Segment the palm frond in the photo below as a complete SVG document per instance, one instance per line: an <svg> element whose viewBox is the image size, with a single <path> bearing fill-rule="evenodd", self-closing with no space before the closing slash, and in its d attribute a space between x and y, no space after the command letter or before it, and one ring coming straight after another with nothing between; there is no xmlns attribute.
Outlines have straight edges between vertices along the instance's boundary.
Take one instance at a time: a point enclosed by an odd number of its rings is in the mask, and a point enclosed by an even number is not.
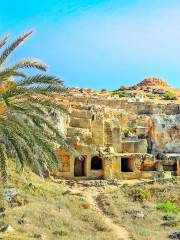
<svg viewBox="0 0 180 240"><path fill-rule="evenodd" d="M10 118L3 123L2 119L0 119L1 124L0 129L0 133L4 132L7 140L8 137L8 140L11 144L15 150L17 159L16 160L21 163L20 166L23 167L25 163L29 162L30 166L34 166L36 161L41 161L40 165L44 166L46 165L50 170L55 169L57 169L59 165L59 161L55 153L53 145L48 139L46 134L44 132L37 128L32 128L32 126L28 126L27 123L23 122L23 120L21 120L16 116L10 116ZM36 143L35 145L33 144Z"/></svg>
<svg viewBox="0 0 180 240"><path fill-rule="evenodd" d="M2 48L7 42L9 38L9 35L7 35L1 40L0 41L0 48Z"/></svg>
<svg viewBox="0 0 180 240"><path fill-rule="evenodd" d="M7 59L17 47L25 41L32 33L32 31L29 32L20 37L16 40L8 47L3 51L0 57L0 66L1 66L5 63Z"/></svg>
<svg viewBox="0 0 180 240"><path fill-rule="evenodd" d="M53 84L61 87L62 88L64 87L63 82L63 81L58 78L53 76L45 75L37 74L39 75L30 76L32 77L27 77L23 79L17 83L17 86L28 86L32 84L38 84L39 87L40 85L41 84L48 84L52 85Z"/></svg>
<svg viewBox="0 0 180 240"><path fill-rule="evenodd" d="M7 184L8 178L7 163L7 161L8 157L7 159L6 149L5 145L2 143L0 143L0 163L1 175L2 181L4 185Z"/></svg>
<svg viewBox="0 0 180 240"><path fill-rule="evenodd" d="M80 155L66 143L64 136L56 127L56 123L59 117L63 117L67 112L56 100L56 94L65 91L64 84L62 80L56 77L43 74L39 74L31 76L24 74L21 70L29 68L33 68L42 71L47 71L47 66L39 60L27 59L19 61L7 68L3 67L9 57L17 47L21 44L30 36L32 32L29 32L16 40L8 47L3 51L0 57L0 100L2 107L0 111L0 172L4 183L7 183L8 173L8 166L9 156L15 160L18 171L22 171L25 165L29 165L34 170L41 176L43 177L48 175L51 170L60 170L60 161L56 154L56 150L59 146L63 147L76 157ZM8 40L8 36L0 41L0 48L4 46Z"/></svg>
<svg viewBox="0 0 180 240"><path fill-rule="evenodd" d="M47 65L41 61L37 59L25 59L20 61L19 61L10 67L10 68L14 69L29 68L34 68L42 71L46 71L47 69Z"/></svg>
<svg viewBox="0 0 180 240"><path fill-rule="evenodd" d="M24 73L17 71L13 69L4 69L6 70L2 70L0 73L0 83L1 83L8 80L13 77L20 77L25 78L26 76Z"/></svg>
<svg viewBox="0 0 180 240"><path fill-rule="evenodd" d="M54 101L56 100L51 98L45 99L43 99L37 96L36 97L28 96L28 98L30 101L31 102L37 104L38 104L42 107L49 107L49 108L57 110L59 113L63 113L64 114L69 115L68 110L60 105L60 104Z"/></svg>

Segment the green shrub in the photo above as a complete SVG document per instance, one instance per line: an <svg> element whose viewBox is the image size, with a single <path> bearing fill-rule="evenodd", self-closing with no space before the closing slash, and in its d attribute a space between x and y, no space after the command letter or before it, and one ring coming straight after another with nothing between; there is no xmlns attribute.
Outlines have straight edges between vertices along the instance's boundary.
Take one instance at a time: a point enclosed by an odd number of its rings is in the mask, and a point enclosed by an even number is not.
<svg viewBox="0 0 180 240"><path fill-rule="evenodd" d="M114 92L113 90L112 96L117 95L118 95L119 99L120 98L126 97L130 94L126 91L115 90Z"/></svg>
<svg viewBox="0 0 180 240"><path fill-rule="evenodd" d="M167 202L161 202L157 204L156 207L157 210L160 210L167 213L171 213L178 214L176 213L180 212L180 207L179 209L175 203Z"/></svg>
<svg viewBox="0 0 180 240"><path fill-rule="evenodd" d="M171 215L165 215L164 217L163 215L163 220L168 221L174 221L176 217L177 216Z"/></svg>
<svg viewBox="0 0 180 240"><path fill-rule="evenodd" d="M64 228L65 229L61 229L54 232L53 234L57 236L68 236L69 235L69 231L68 230Z"/></svg>
<svg viewBox="0 0 180 240"><path fill-rule="evenodd" d="M165 100L175 100L178 98L172 93L168 93L164 95L163 98Z"/></svg>
<svg viewBox="0 0 180 240"><path fill-rule="evenodd" d="M128 96L127 92L119 92L118 97L119 95L119 98L127 97Z"/></svg>
<svg viewBox="0 0 180 240"><path fill-rule="evenodd" d="M44 194L43 190L37 183L36 185L30 182L31 183L25 184L24 183L24 187L23 185L25 191L33 195L34 196L43 196Z"/></svg>
<svg viewBox="0 0 180 240"><path fill-rule="evenodd" d="M129 195L133 197L134 201L138 201L142 202L150 199L151 197L150 192L147 190L139 188L136 188L132 190L129 194Z"/></svg>
<svg viewBox="0 0 180 240"><path fill-rule="evenodd" d="M132 135L131 131L127 128L123 130L124 137L130 137Z"/></svg>
<svg viewBox="0 0 180 240"><path fill-rule="evenodd" d="M130 185L127 183L123 183L122 186L122 188L126 188Z"/></svg>

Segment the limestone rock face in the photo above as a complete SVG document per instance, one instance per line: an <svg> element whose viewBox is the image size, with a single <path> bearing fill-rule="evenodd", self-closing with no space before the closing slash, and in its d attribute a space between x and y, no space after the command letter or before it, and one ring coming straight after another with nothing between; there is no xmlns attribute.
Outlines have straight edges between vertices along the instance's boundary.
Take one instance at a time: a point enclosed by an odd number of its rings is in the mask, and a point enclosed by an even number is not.
<svg viewBox="0 0 180 240"><path fill-rule="evenodd" d="M58 96L59 101L70 113L69 117L64 116L60 116L57 122L58 128L65 137L68 143L81 154L81 159L76 158L60 148L58 154L61 161L62 168L60 172L55 173L56 177L72 178L75 177L83 177L96 179L100 178L107 179L121 179L148 178L159 177L154 171L167 171L175 172L180 175L180 106L179 102L172 102L147 101L147 99L139 100L137 92L133 93L137 99L130 101L129 98L120 98L105 96L104 92L97 93L94 91L74 89L66 95ZM152 78L153 79L146 79L139 85L152 85L167 86L167 83L161 80ZM166 155L163 158L159 157L161 153ZM168 176L168 173L159 175Z"/></svg>
<svg viewBox="0 0 180 240"><path fill-rule="evenodd" d="M152 143L153 143L153 149L151 149L155 152L164 152L169 153L167 152L178 153L180 152L180 132L179 128L180 122L180 114L174 115L160 115L156 114L152 116L152 126L150 131Z"/></svg>

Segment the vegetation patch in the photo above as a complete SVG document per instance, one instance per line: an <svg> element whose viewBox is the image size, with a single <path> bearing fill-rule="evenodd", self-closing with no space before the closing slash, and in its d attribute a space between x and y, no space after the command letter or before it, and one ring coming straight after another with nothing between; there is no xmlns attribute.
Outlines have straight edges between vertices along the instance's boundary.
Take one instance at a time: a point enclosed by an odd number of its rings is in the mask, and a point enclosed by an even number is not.
<svg viewBox="0 0 180 240"><path fill-rule="evenodd" d="M148 189L136 188L134 188L129 191L129 196L133 196L132 197L134 201L138 201L143 202L150 199L151 197L150 191L146 190Z"/></svg>
<svg viewBox="0 0 180 240"><path fill-rule="evenodd" d="M163 98L165 100L177 100L177 97L172 93L168 93L164 95Z"/></svg>
<svg viewBox="0 0 180 240"><path fill-rule="evenodd" d="M112 96L116 96L115 95L119 97L120 98L128 97L129 96L129 92L128 91L124 91L117 90L113 91Z"/></svg>
<svg viewBox="0 0 180 240"><path fill-rule="evenodd" d="M175 215L165 215L164 217L163 215L163 220L168 221L174 221L176 217Z"/></svg>
<svg viewBox="0 0 180 240"><path fill-rule="evenodd" d="M113 192L109 194L101 194L101 203L105 199L108 204L105 209L105 213L113 219L113 221L120 225L123 225L132 235L132 239L145 240L163 240L168 239L169 234L176 231L179 227L180 211L178 210L180 207L180 181L178 178L174 178L166 182L148 184L144 183L141 185L137 185L125 184L120 188ZM155 207L162 203L166 203L169 202L172 207L167 211L159 210ZM165 204L165 209L167 210L167 206L170 204Z"/></svg>
<svg viewBox="0 0 180 240"><path fill-rule="evenodd" d="M69 234L69 230L65 228L62 228L62 229L55 231L53 234L57 236L68 236Z"/></svg>
<svg viewBox="0 0 180 240"><path fill-rule="evenodd" d="M172 213L176 214L180 212L180 207L179 209L175 203L167 202L161 202L157 204L156 207L157 210L160 210L167 213Z"/></svg>
<svg viewBox="0 0 180 240"><path fill-rule="evenodd" d="M123 131L124 137L131 137L132 135L131 131L129 130L131 129L125 128Z"/></svg>

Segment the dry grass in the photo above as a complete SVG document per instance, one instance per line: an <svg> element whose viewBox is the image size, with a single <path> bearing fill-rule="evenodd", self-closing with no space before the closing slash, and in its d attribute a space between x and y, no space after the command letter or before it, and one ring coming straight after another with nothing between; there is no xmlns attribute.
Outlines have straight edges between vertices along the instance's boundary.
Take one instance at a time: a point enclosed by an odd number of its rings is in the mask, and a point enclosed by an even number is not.
<svg viewBox="0 0 180 240"><path fill-rule="evenodd" d="M126 185L118 190L112 194L103 194L99 197L99 201L103 206L104 211L110 216L114 218L117 224L123 225L132 233L135 240L163 240L168 239L169 234L175 231L179 230L180 224L180 214L179 210L172 213L172 208L180 209L180 180L175 180L168 183L160 184L156 183L152 185L138 186L130 186ZM133 212L140 211L144 213L144 218L140 218L134 217ZM165 215L171 216L176 219L170 222L164 220ZM159 206L163 205L164 209L158 210L157 207L159 203L164 203ZM165 202L171 202L172 204L167 203Z"/></svg>
<svg viewBox="0 0 180 240"><path fill-rule="evenodd" d="M14 228L14 232L7 234L1 234L0 239L7 240L33 240L37 239L32 235L39 233L44 235L46 240L72 240L76 239L81 240L111 240L115 238L107 225L103 223L102 217L98 211L94 211L93 208L87 199L85 193L92 194L97 193L97 201L99 206L103 212L113 219L116 224L126 227L133 236L135 240L167 240L170 233L179 229L179 225L180 215L179 211L174 213L168 212L164 212L163 209L157 210L158 203L163 203L170 202L179 209L180 207L180 180L171 181L167 183L138 186L130 186L126 183L121 187L109 187L109 189L103 188L81 188L81 194L64 194L69 187L63 184L54 183L50 180L44 181L32 172L27 170L23 175L17 174L15 170L11 167L10 187L16 187L22 191L14 200L17 206L9 206L1 197L0 206L6 207L6 213L4 217L0 217L0 227L8 223ZM132 213L136 211L141 211L145 214L144 218L136 218ZM163 208L168 209L166 204L162 204ZM165 215L170 221L165 220ZM163 224L168 222L169 226Z"/></svg>
<svg viewBox="0 0 180 240"><path fill-rule="evenodd" d="M20 194L15 200L17 206L13 207L7 206L4 201L1 201L1 206L5 206L7 208L5 216L0 218L0 227L6 224L10 224L14 228L14 232L7 234L1 234L0 239L7 240L28 240L37 239L32 235L39 233L44 235L46 240L52 240L65 239L72 240L76 239L81 240L112 240L112 234L107 227L103 223L98 213L94 212L84 197L75 195L63 194L67 189L66 185L53 183L51 180L44 181L30 171L26 171L21 177L13 170L11 170L10 185L22 190Z"/></svg>

